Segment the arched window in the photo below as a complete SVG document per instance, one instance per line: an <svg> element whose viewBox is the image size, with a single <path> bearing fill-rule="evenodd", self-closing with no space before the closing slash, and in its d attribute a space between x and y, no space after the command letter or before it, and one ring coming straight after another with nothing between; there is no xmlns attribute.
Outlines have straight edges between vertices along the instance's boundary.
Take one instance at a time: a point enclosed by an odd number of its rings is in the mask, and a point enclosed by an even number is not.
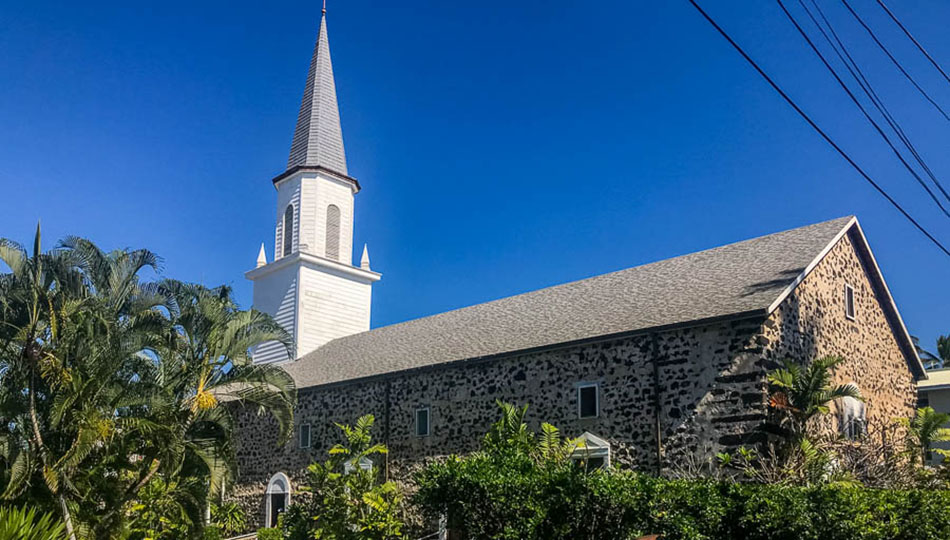
<svg viewBox="0 0 950 540"><path fill-rule="evenodd" d="M838 400L838 410L839 432L842 436L852 440L858 439L867 432L866 406L863 402L851 397L845 397Z"/></svg>
<svg viewBox="0 0 950 540"><path fill-rule="evenodd" d="M283 257L292 254L293 242L294 208L292 204L287 206L284 214L283 235Z"/></svg>
<svg viewBox="0 0 950 540"><path fill-rule="evenodd" d="M340 238L340 209L335 205L329 205L327 209L326 234L326 257L335 260L339 260Z"/></svg>
<svg viewBox="0 0 950 540"><path fill-rule="evenodd" d="M291 486L288 477L283 473L278 472L269 480L265 496L265 527L276 527L279 516L289 507Z"/></svg>

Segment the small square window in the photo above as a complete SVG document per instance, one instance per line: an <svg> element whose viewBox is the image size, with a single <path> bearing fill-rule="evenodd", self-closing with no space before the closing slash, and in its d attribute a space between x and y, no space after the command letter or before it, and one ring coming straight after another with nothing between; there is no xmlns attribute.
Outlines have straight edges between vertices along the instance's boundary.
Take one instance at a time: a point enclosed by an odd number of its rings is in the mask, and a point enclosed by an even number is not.
<svg viewBox="0 0 950 540"><path fill-rule="evenodd" d="M415 417L416 436L421 437L429 436L430 432L430 412L429 408L421 408L416 410Z"/></svg>
<svg viewBox="0 0 950 540"><path fill-rule="evenodd" d="M598 385L594 384L578 385L578 410L579 418L595 418L599 416L599 404Z"/></svg>
<svg viewBox="0 0 950 540"><path fill-rule="evenodd" d="M311 424L301 424L299 427L299 448L304 449L311 447Z"/></svg>
<svg viewBox="0 0 950 540"><path fill-rule="evenodd" d="M845 284L845 303L846 317L851 320L855 320L855 306L854 289L851 285Z"/></svg>

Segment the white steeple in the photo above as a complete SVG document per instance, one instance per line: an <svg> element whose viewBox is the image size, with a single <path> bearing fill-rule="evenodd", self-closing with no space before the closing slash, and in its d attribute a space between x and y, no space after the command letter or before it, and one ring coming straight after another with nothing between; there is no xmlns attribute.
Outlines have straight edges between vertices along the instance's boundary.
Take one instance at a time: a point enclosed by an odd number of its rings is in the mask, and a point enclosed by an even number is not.
<svg viewBox="0 0 950 540"><path fill-rule="evenodd" d="M360 189L358 181L348 175L327 33L326 16L324 11L308 73L286 171L272 180L277 192L277 217L275 225L275 248L273 262L267 263L263 250L256 268L246 273L246 277L254 282L254 307L272 315L294 338L293 358L297 358L333 339L370 329L371 284L380 279L380 274L370 271L365 246L360 268L352 265L354 196ZM274 343L261 346L254 353L254 362L273 362L287 359L282 345Z"/></svg>
<svg viewBox="0 0 950 540"><path fill-rule="evenodd" d="M265 248L263 242L261 244L258 257L256 263L256 267L259 268L267 264Z"/></svg>
<svg viewBox="0 0 950 540"><path fill-rule="evenodd" d="M322 167L347 176L347 168L334 79L328 41L325 11L322 16L317 40L312 57L287 166L288 170L298 166L307 166Z"/></svg>
<svg viewBox="0 0 950 540"><path fill-rule="evenodd" d="M368 247L365 243L364 246L361 258L360 265L361 269L370 270L370 261L368 251Z"/></svg>

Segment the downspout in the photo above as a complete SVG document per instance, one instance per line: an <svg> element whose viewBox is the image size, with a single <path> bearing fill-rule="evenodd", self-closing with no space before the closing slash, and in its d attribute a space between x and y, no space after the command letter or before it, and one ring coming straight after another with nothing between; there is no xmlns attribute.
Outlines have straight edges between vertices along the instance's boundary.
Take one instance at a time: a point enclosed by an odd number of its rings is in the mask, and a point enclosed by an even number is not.
<svg viewBox="0 0 950 540"><path fill-rule="evenodd" d="M384 443L387 449L388 450L390 445L390 423L391 379L387 378L385 383L384 398L384 411L383 415L384 427ZM385 476L387 482L390 478L389 453L387 450L385 457Z"/></svg>
<svg viewBox="0 0 950 540"><path fill-rule="evenodd" d="M662 440L661 419L661 406L659 364L660 360L659 343L659 339L657 333L651 334L653 353L652 365L653 367L653 384L654 406L654 431L656 447L656 474L659 478L662 474L663 444Z"/></svg>

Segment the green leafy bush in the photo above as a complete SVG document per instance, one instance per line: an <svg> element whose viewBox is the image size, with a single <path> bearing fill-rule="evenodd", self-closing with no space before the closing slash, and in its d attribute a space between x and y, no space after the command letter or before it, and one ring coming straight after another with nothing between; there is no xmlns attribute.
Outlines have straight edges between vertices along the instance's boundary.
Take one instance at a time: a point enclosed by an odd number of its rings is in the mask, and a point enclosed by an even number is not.
<svg viewBox="0 0 950 540"><path fill-rule="evenodd" d="M257 540L283 540L282 534L280 530L275 528L263 528L256 531Z"/></svg>
<svg viewBox="0 0 950 540"><path fill-rule="evenodd" d="M224 534L231 536L244 532L247 520L245 511L236 502L229 502L220 504L212 504L210 507L211 519L211 523Z"/></svg>
<svg viewBox="0 0 950 540"><path fill-rule="evenodd" d="M739 538L750 540L934 540L950 538L950 492L926 490L887 490L848 486L797 487L778 485L740 484L724 481L658 479L630 471L597 471L588 473L571 466L539 467L517 457L480 455L464 460L456 459L426 468L417 478L421 487L414 500L432 520L443 513L447 514L450 528L473 540L494 539L623 539L658 533L666 540L728 540Z"/></svg>
<svg viewBox="0 0 950 540"><path fill-rule="evenodd" d="M65 538L64 525L55 518L48 514L38 515L35 508L28 509L22 508L0 508L0 539L5 540L61 540Z"/></svg>
<svg viewBox="0 0 950 540"><path fill-rule="evenodd" d="M378 463L388 451L384 445L373 443L371 433L375 417L367 415L358 419L355 426L338 425L344 436L344 444L339 444L330 449L328 459L322 463L313 463L308 467L305 482L300 488L301 494L282 517L282 527L289 540L301 540L314 538L340 540L386 540L401 537L404 526L402 512L402 495L394 482L380 480Z"/></svg>
<svg viewBox="0 0 950 540"><path fill-rule="evenodd" d="M931 489L872 489L853 483L829 483L800 486L785 484L739 483L727 480L664 479L618 469L588 471L567 459L571 452L541 450L562 445L550 427L537 434L529 432L523 421L524 410L503 405L503 418L490 430L482 450L464 458L453 457L444 462L431 464L416 475L418 490L411 500L430 521L446 515L450 530L470 540L508 539L533 540L618 540L658 533L665 540L950 540L950 491Z"/></svg>

